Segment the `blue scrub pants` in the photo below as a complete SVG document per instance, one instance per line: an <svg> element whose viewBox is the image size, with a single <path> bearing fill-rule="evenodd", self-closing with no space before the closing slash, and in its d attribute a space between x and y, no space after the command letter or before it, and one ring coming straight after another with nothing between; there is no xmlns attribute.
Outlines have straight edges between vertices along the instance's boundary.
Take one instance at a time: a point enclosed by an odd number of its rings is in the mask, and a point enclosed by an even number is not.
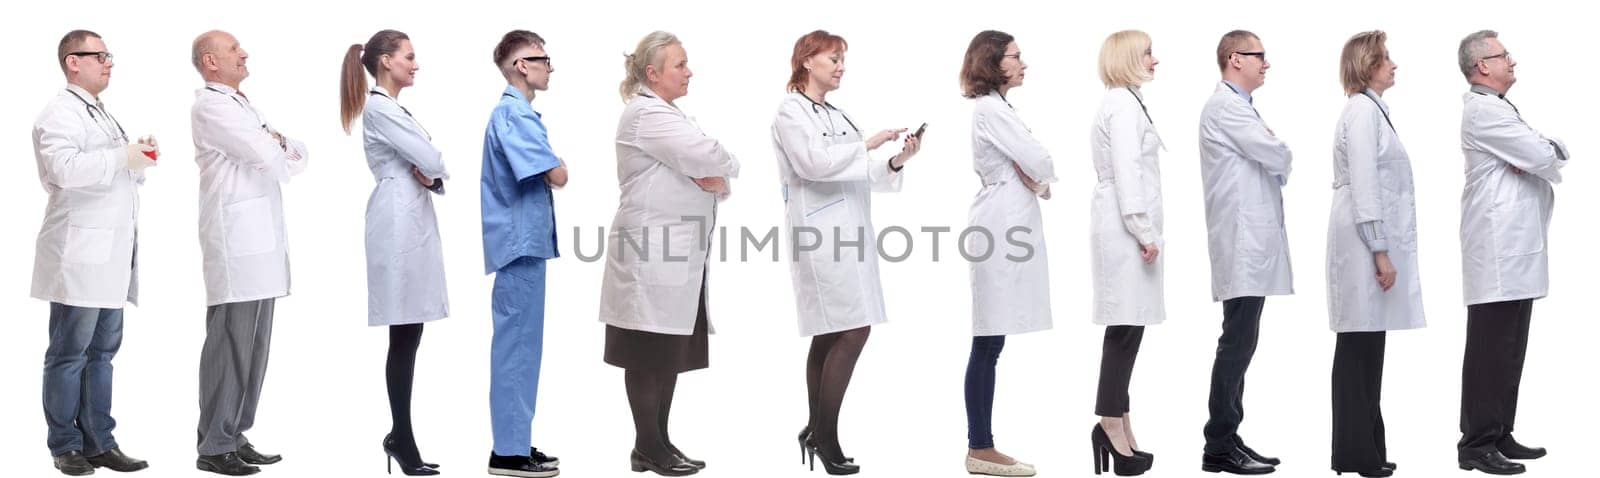
<svg viewBox="0 0 1600 478"><path fill-rule="evenodd" d="M531 444L531 425L536 403L542 352L546 264L543 258L522 257L496 271L492 295L493 331L491 350L490 406L493 435L493 453L502 456L529 456Z"/></svg>

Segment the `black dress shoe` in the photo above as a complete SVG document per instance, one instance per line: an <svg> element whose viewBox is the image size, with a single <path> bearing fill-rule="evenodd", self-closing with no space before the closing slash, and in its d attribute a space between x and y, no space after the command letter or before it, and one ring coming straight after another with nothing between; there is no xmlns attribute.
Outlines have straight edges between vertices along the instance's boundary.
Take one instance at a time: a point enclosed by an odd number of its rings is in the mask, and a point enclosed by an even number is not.
<svg viewBox="0 0 1600 478"><path fill-rule="evenodd" d="M204 471L225 475L236 476L252 475L260 471L258 467L250 465L241 460L236 452L231 452L218 455L201 455L196 462L197 469Z"/></svg>
<svg viewBox="0 0 1600 478"><path fill-rule="evenodd" d="M117 448L113 448L98 455L86 459L88 463L97 468L107 468L119 472L130 472L142 470L149 467L146 461L130 457L124 454Z"/></svg>
<svg viewBox="0 0 1600 478"><path fill-rule="evenodd" d="M668 454L668 458L659 462L644 455L637 450L633 450L630 455L630 464L632 471L639 472L650 471L662 476L685 476L697 473L700 469L680 459L676 455Z"/></svg>
<svg viewBox="0 0 1600 478"><path fill-rule="evenodd" d="M552 468L558 467L560 463L559 459L557 457L548 455L539 451L534 447L530 447L530 460L536 463Z"/></svg>
<svg viewBox="0 0 1600 478"><path fill-rule="evenodd" d="M1258 475L1271 473L1275 471L1275 467L1271 465L1257 461L1238 447L1226 454L1218 454L1204 453L1202 460L1202 471L1213 473L1225 472L1240 475Z"/></svg>
<svg viewBox="0 0 1600 478"><path fill-rule="evenodd" d="M1514 438L1508 434L1496 443L1496 447L1505 458L1513 460L1530 460L1544 457L1547 453L1546 449L1541 447L1529 447L1516 442Z"/></svg>
<svg viewBox="0 0 1600 478"><path fill-rule="evenodd" d="M1363 477L1370 478L1378 478L1389 477L1393 475L1393 469L1385 467L1381 467L1376 470L1358 471L1360 470L1341 470L1335 469L1336 475L1341 475L1346 472L1356 473Z"/></svg>
<svg viewBox="0 0 1600 478"><path fill-rule="evenodd" d="M558 468L533 462L528 456L501 456L491 452L487 472L492 475L509 476L528 478L543 478L556 476L560 473Z"/></svg>
<svg viewBox="0 0 1600 478"><path fill-rule="evenodd" d="M706 469L706 461L693 459L688 457L680 450L676 446L669 443L667 446L670 452L679 459L698 469Z"/></svg>
<svg viewBox="0 0 1600 478"><path fill-rule="evenodd" d="M58 456L54 456L54 467L64 474L71 476L80 476L94 474L94 466L83 457L79 451L74 450Z"/></svg>
<svg viewBox="0 0 1600 478"><path fill-rule="evenodd" d="M1507 475L1520 474L1526 471L1525 466L1521 464L1509 461L1504 455L1497 451L1493 451L1471 458L1459 460L1459 467L1463 470L1476 470L1495 475Z"/></svg>
<svg viewBox="0 0 1600 478"><path fill-rule="evenodd" d="M1235 441L1237 448L1256 461L1264 464L1276 466L1281 464L1281 459L1274 457L1265 457L1246 445L1236 437Z"/></svg>
<svg viewBox="0 0 1600 478"><path fill-rule="evenodd" d="M282 460L282 456L274 454L264 454L255 449L252 444L246 443L238 448L237 453L238 457L245 463L253 465L268 465L277 463Z"/></svg>

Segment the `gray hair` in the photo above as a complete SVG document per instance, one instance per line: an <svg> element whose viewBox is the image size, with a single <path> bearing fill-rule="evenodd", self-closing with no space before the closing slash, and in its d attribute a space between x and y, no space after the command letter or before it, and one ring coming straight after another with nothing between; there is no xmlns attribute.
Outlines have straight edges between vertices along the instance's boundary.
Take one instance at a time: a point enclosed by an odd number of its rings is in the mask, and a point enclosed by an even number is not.
<svg viewBox="0 0 1600 478"><path fill-rule="evenodd" d="M1465 78L1471 80L1477 63L1489 53L1488 39L1498 37L1498 33L1492 30L1481 30L1467 36L1461 40L1458 50L1458 61L1460 69Z"/></svg>
<svg viewBox="0 0 1600 478"><path fill-rule="evenodd" d="M679 39L671 33L660 31L655 31L644 37L638 44L634 52L625 55L625 76L619 87L619 92L624 102L628 101L636 95L641 85L647 82L647 66L655 65L658 70L663 68L665 59L660 57L661 50L668 46L681 43Z"/></svg>

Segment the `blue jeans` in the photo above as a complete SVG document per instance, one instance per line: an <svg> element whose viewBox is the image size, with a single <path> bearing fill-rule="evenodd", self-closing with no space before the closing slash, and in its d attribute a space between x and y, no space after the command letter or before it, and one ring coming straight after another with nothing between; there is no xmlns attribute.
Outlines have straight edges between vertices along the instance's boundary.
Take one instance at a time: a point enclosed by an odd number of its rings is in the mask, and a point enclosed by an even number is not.
<svg viewBox="0 0 1600 478"><path fill-rule="evenodd" d="M522 257L496 271L492 294L493 334L491 349L490 407L493 436L493 453L502 456L528 456L531 443L531 424L535 409L541 364L544 321L545 277L545 259Z"/></svg>
<svg viewBox="0 0 1600 478"><path fill-rule="evenodd" d="M53 456L59 456L75 450L86 456L93 456L118 447L112 435L116 423L110 414L112 402L113 368L111 362L120 347L123 327L123 310L75 307L51 302L49 327L50 343L46 352L43 374L43 408L48 428L47 443Z"/></svg>
<svg viewBox="0 0 1600 478"><path fill-rule="evenodd" d="M992 419L996 374L996 365L1005 341L1004 335L973 337L971 351L965 377L965 399L969 430L969 449L985 449L994 447L992 432Z"/></svg>

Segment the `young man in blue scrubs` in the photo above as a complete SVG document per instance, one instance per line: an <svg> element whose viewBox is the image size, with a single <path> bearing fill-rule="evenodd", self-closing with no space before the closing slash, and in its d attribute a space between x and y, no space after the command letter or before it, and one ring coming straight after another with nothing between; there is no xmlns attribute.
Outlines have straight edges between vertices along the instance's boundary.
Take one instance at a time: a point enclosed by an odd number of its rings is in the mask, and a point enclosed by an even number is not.
<svg viewBox="0 0 1600 478"><path fill-rule="evenodd" d="M558 460L531 447L531 425L536 403L543 338L546 260L557 257L552 189L564 186L568 178L565 163L553 154L539 113L530 106L536 92L546 90L553 69L542 38L530 31L516 30L505 34L494 51L494 61L508 82L487 124L483 150L481 205L486 273L495 273L492 300L494 334L491 349L490 407L494 442L488 472L495 475L542 478L559 475Z"/></svg>

